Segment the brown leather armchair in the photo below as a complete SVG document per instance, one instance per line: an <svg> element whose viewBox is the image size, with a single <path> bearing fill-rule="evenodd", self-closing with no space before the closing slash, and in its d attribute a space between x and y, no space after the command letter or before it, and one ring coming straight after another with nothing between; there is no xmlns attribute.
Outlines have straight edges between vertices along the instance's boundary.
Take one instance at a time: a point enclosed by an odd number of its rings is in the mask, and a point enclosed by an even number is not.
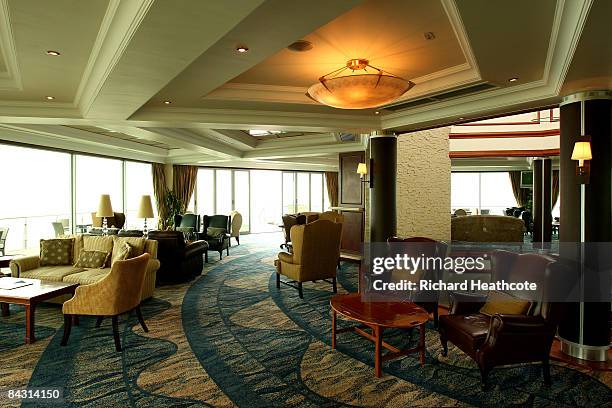
<svg viewBox="0 0 612 408"><path fill-rule="evenodd" d="M296 225L291 228L291 240L293 244L293 253L280 252L275 263L277 268L276 277L276 287L280 288L281 274L296 282L300 298L303 298L302 283L308 281L332 279L333 291L337 293L336 282L336 270L340 253L340 242L342 225L328 220L319 220L303 225ZM292 286L292 282L281 282Z"/></svg>
<svg viewBox="0 0 612 408"><path fill-rule="evenodd" d="M178 231L151 231L149 234L149 239L158 241L158 249L157 256L160 262L160 268L157 273L157 278L158 284L174 283L188 281L193 279L202 273L204 262L204 256L208 248L208 243L202 240L186 243L182 232Z"/></svg>
<svg viewBox="0 0 612 408"><path fill-rule="evenodd" d="M557 285L556 294L560 283L569 287L573 283L571 270L562 264L549 257L536 254L519 254L501 250L493 252L491 256L492 272L492 281L503 280L507 282L536 282L538 289L537 294L530 293L532 302L526 315L515 315L497 314L490 316L480 313L481 307L485 304L487 297L483 295L460 293L450 293L451 303L449 315L440 316L439 325L440 338L443 348L443 355L448 354L447 341L451 342L476 361L480 370L483 387L486 387L488 373L496 366L519 363L542 362L544 383L550 385L549 354L558 324L565 309L563 303L552 302L547 300L547 291L552 291L553 285ZM512 296L525 299L525 293L515 292Z"/></svg>

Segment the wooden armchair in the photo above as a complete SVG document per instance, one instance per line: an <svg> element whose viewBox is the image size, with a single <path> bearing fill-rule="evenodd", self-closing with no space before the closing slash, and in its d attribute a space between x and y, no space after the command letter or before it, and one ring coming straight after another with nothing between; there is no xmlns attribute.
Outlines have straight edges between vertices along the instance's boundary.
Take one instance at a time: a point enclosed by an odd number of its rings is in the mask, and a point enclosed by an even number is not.
<svg viewBox="0 0 612 408"><path fill-rule="evenodd" d="M277 268L276 277L276 286L280 289L280 282L298 289L299 297L303 299L302 282L309 281L332 279L333 291L337 293L336 280L336 270L340 254L340 245L342 225L328 220L318 220L308 224L292 226L290 233L294 253L280 252L275 263ZM289 282L281 281L280 274L293 280Z"/></svg>
<svg viewBox="0 0 612 408"><path fill-rule="evenodd" d="M121 352L121 346L118 328L118 315L135 310L138 319L144 331L149 332L140 310L140 305L146 270L150 255L146 253L138 257L121 261L116 261L113 265L109 274L98 282L93 284L80 286L76 289L75 296L63 304L64 324L64 333L61 343L62 347L67 344L70 334L73 317L76 318L80 315L98 316L96 327L100 327L103 317L112 317L113 332L116 350Z"/></svg>

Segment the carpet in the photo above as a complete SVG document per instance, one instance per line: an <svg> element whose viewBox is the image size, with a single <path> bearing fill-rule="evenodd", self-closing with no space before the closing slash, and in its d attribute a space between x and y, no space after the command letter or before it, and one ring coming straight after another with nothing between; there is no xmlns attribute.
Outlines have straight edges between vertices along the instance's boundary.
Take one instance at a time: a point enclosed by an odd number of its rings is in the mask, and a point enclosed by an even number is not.
<svg viewBox="0 0 612 408"><path fill-rule="evenodd" d="M96 330L94 319L82 318L80 326L74 327L67 347L61 347L61 313L57 306L49 305L37 310L37 342L30 346L22 345L23 313L18 307L12 307L12 317L0 319L0 347L3 363L0 367L0 389L31 387L63 387L64 393L63 406L187 406L244 407L428 406L612 406L609 374L576 369L552 362L553 387L543 386L539 364L495 368L491 374L492 390L480 391L478 368L461 351L451 346L447 357L443 357L437 334L431 325L426 332L426 365L420 368L416 354L384 365L382 379L373 377L373 344L351 333L338 335L338 350L331 350L329 300L332 295L331 285L321 282L304 284L304 300L298 298L297 291L284 286L277 290L273 278L275 249L257 244L245 244L230 249L230 256L219 261L211 259L202 276L190 283L157 288L154 298L145 302L142 308L150 332L144 333L133 315L121 320L123 352L115 352L109 320ZM344 263L338 277L340 292L355 291L358 268ZM417 341L417 335L394 329L385 338L389 343L403 347ZM6 391L1 391L0 406L20 406L20 401L6 399ZM24 402L22 406L47 406L41 403Z"/></svg>

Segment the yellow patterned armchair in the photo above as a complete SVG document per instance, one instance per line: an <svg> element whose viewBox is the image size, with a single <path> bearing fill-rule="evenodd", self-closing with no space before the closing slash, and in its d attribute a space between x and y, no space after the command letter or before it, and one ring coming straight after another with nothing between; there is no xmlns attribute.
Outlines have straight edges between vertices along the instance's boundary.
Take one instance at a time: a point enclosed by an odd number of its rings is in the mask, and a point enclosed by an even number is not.
<svg viewBox="0 0 612 408"><path fill-rule="evenodd" d="M276 286L280 289L280 282L298 289L300 298L303 298L302 283L308 281L332 279L333 291L337 293L336 280L336 272L340 254L340 244L342 225L328 220L319 220L303 225L296 225L292 227L290 233L293 246L293 253L280 252L275 263L277 269L276 276ZM280 279L281 274L292 280L293 282L285 282ZM293 286L295 282L298 286Z"/></svg>
<svg viewBox="0 0 612 408"><path fill-rule="evenodd" d="M66 346L70 334L73 317L76 322L79 315L98 316L96 327L100 327L103 317L112 317L113 332L116 350L121 352L121 347L118 329L118 316L134 310L144 331L149 332L140 310L140 306L145 278L145 274L150 255L145 253L137 257L121 261L117 261L113 264L110 273L96 283L78 286L74 296L63 304L64 324L64 335L60 345Z"/></svg>

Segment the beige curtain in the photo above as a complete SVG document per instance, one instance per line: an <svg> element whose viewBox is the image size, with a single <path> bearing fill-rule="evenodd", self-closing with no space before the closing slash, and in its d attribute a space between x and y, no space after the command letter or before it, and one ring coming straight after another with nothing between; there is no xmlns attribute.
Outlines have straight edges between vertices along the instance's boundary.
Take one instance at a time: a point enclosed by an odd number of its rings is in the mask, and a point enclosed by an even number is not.
<svg viewBox="0 0 612 408"><path fill-rule="evenodd" d="M166 206L165 198L168 191L166 182L165 165L160 163L153 163L152 166L153 180L154 194L156 201L158 213L158 229L163 230L166 228L166 220L168 216L168 210Z"/></svg>
<svg viewBox="0 0 612 408"><path fill-rule="evenodd" d="M338 172L325 172L325 177L330 205L333 207L338 207Z"/></svg>
<svg viewBox="0 0 612 408"><path fill-rule="evenodd" d="M173 165L173 190L177 197L181 202L182 206L181 209L181 213L185 212L192 196L195 188L197 177L198 168L194 166Z"/></svg>
<svg viewBox="0 0 612 408"><path fill-rule="evenodd" d="M559 170L553 170L552 175L552 208L554 208L559 198L560 188L559 179L560 181L559 174Z"/></svg>
<svg viewBox="0 0 612 408"><path fill-rule="evenodd" d="M509 174L510 179L514 196L517 202L517 207L522 207L526 205L528 201L529 192L528 189L522 188L520 186L521 171L510 171Z"/></svg>

